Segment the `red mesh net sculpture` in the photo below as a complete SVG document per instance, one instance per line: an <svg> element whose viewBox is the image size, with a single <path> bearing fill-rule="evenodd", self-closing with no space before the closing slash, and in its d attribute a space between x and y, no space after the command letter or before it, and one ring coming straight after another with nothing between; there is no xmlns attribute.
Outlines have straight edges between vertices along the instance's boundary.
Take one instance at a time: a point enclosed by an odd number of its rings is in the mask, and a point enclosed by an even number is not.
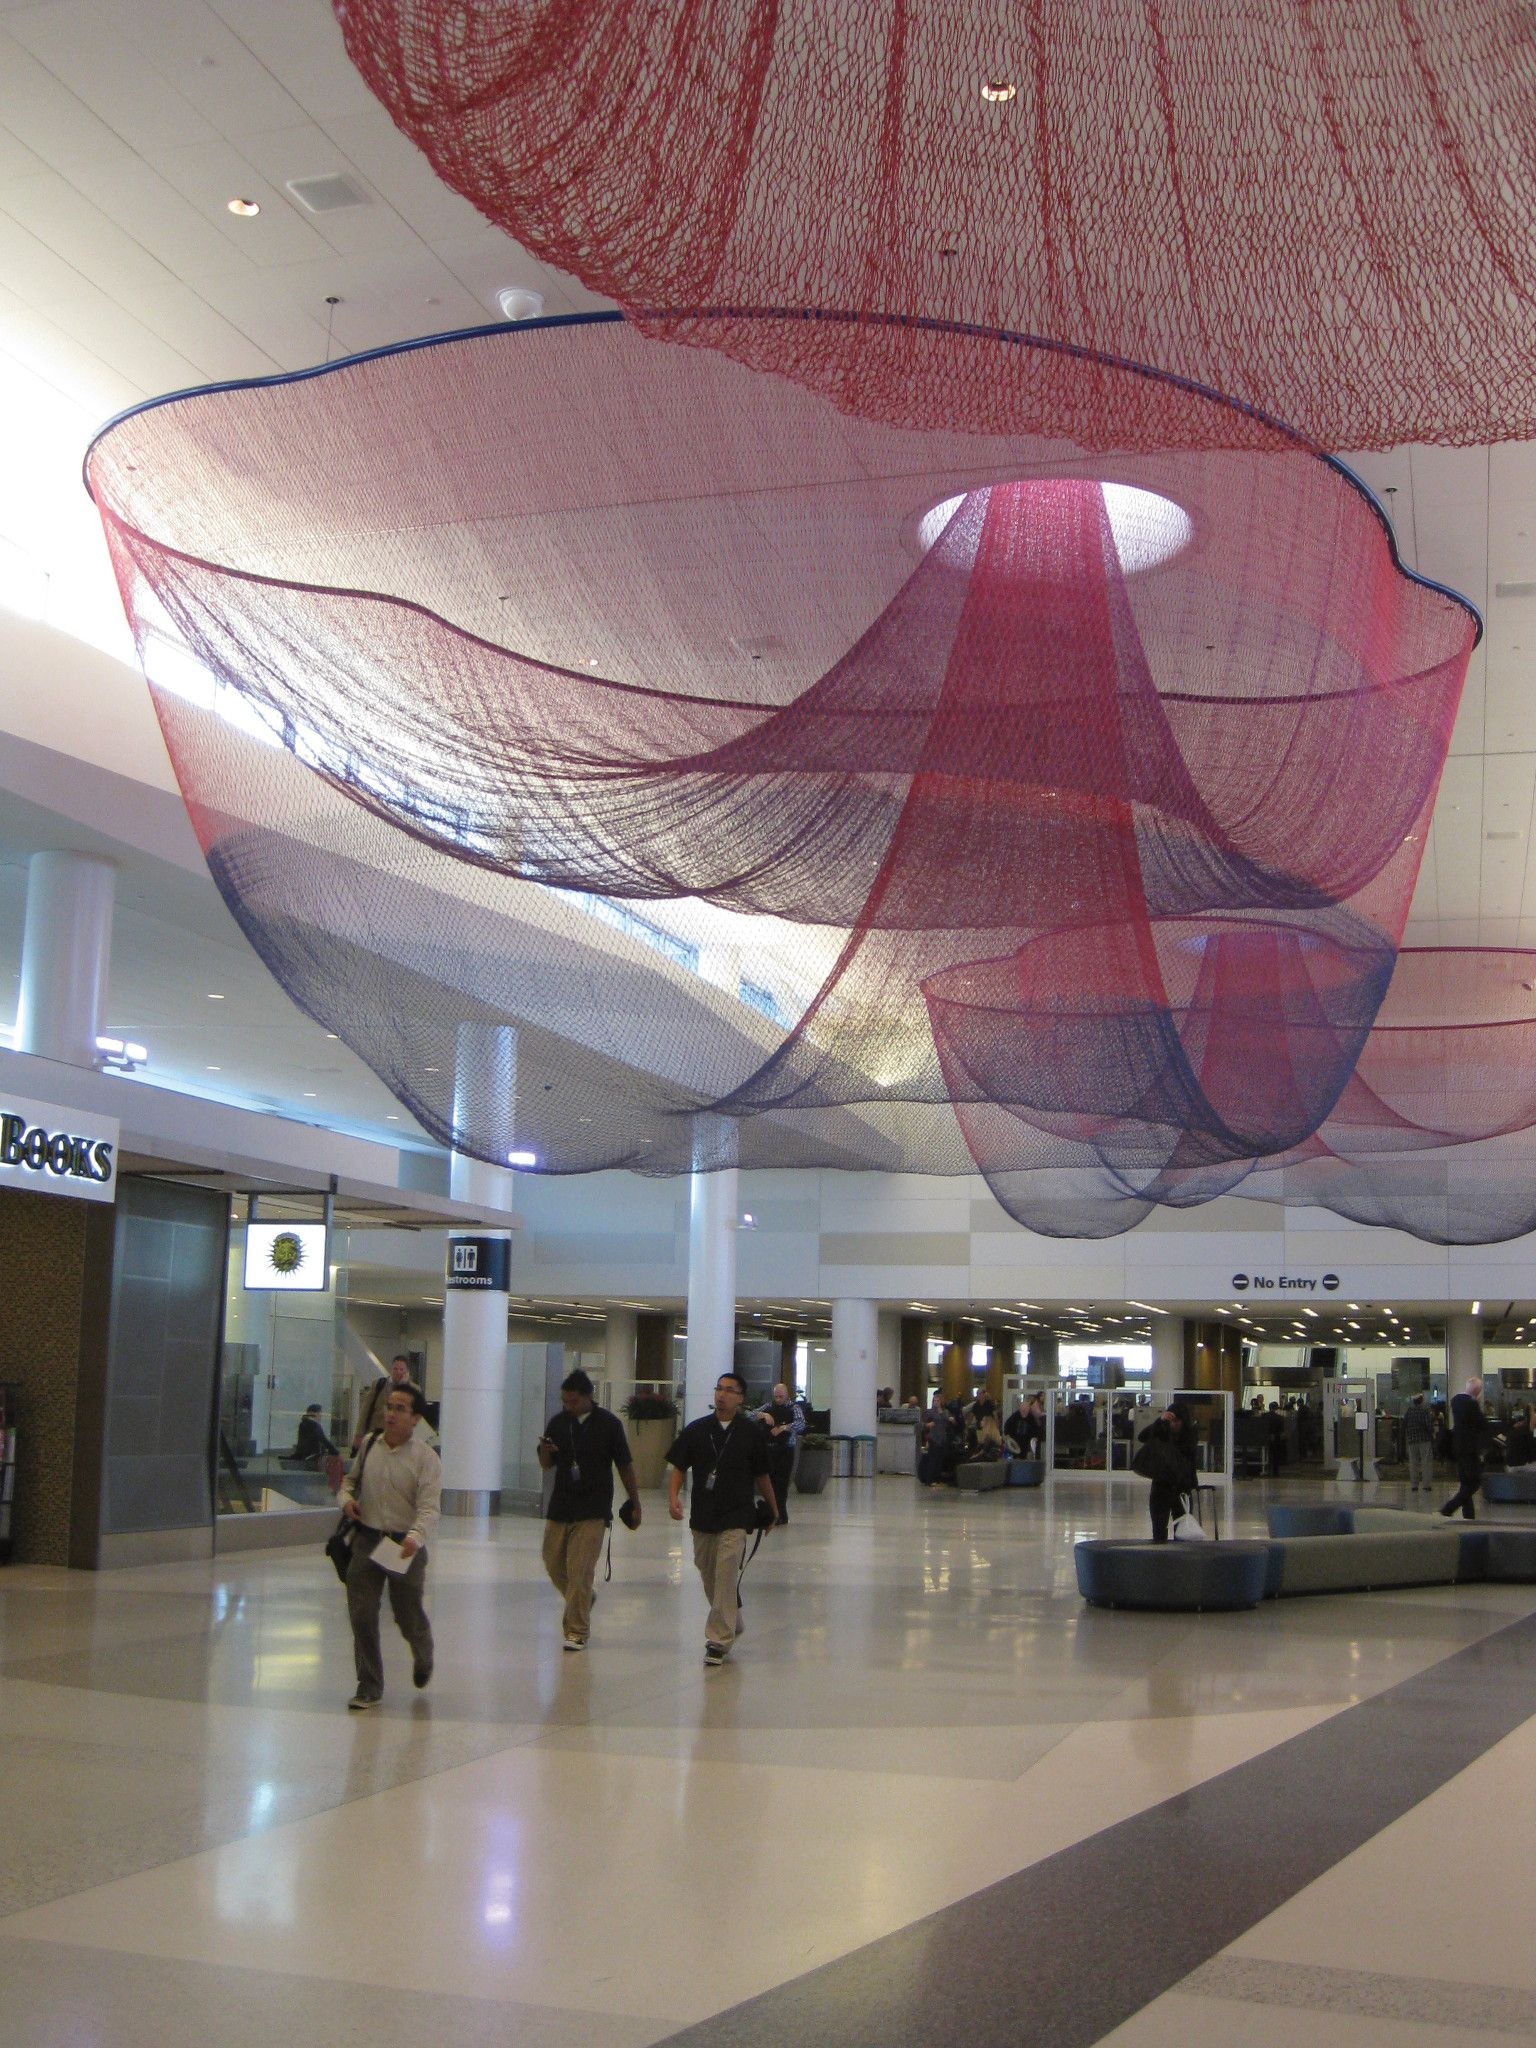
<svg viewBox="0 0 1536 2048"><path fill-rule="evenodd" d="M1382 448L1414 440L1474 444L1536 433L1536 37L1519 0L1092 0L1037 0L1011 7L959 0L553 0L334 0L348 50L373 91L443 178L532 251L618 301L655 333L712 346L801 381L865 416L921 427L1067 432L1086 445L1156 447L1232 429L1234 415L1182 407L1168 384L1149 385L1130 420L1112 405L1094 351L1193 379L1283 418L1324 448ZM991 347L924 349L926 320L1023 333L1088 355L1076 378L1046 381ZM692 315L698 307L782 308L808 316L790 324Z"/></svg>
<svg viewBox="0 0 1536 2048"><path fill-rule="evenodd" d="M1366 1203L1403 1130L1420 1151L1490 1134L1477 1091L1444 1103L1376 1038L1476 623L1463 603L1401 571L1378 510L1344 471L1243 411L1232 435L1190 429L1183 452L1095 455L1034 435L919 434L853 416L712 351L657 349L613 316L417 344L289 380L189 394L128 415L97 439L87 465L178 775L225 900L287 991L363 1056L438 1139L498 1161L515 1147L547 1170L805 1164L984 1172L1007 1208L1039 1229L1090 1235L1126 1228L1156 1202L1191 1203L1269 1173L1337 1206ZM224 695L200 706L166 682L173 650L190 648ZM1210 396L1175 386L1161 404L1232 413ZM709 955L747 948L719 988ZM1051 381L1063 359L1012 344ZM1131 414L1152 379L1121 372Z"/></svg>

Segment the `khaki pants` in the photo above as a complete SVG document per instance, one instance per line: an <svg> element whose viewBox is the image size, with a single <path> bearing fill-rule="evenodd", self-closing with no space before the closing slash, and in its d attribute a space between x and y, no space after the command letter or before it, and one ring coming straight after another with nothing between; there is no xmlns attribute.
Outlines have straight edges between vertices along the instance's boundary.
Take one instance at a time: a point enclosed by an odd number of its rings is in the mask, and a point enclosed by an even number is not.
<svg viewBox="0 0 1536 2048"><path fill-rule="evenodd" d="M1433 1444L1427 1440L1420 1442L1409 1442L1406 1447L1409 1474L1412 1490L1417 1491L1422 1486L1426 1491L1433 1488Z"/></svg>
<svg viewBox="0 0 1536 2048"><path fill-rule="evenodd" d="M569 1523L546 1521L543 1543L543 1564L553 1585L565 1600L563 1628L567 1640L588 1641L595 1572L608 1524L602 1519L588 1519Z"/></svg>
<svg viewBox="0 0 1536 2048"><path fill-rule="evenodd" d="M747 1540L747 1532L738 1528L715 1533L693 1532L694 1561L710 1603L705 1632L706 1644L725 1650L734 1646L738 1624L737 1605L738 1587Z"/></svg>

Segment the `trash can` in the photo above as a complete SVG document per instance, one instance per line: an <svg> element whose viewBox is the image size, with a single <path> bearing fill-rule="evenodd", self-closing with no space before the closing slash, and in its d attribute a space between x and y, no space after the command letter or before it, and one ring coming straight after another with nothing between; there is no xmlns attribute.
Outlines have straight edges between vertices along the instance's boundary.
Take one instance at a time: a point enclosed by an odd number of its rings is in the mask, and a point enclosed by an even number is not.
<svg viewBox="0 0 1536 2048"><path fill-rule="evenodd" d="M858 1478L869 1478L876 1475L876 1439L874 1435L859 1435L851 1440L852 1461L851 1466L851 1476Z"/></svg>
<svg viewBox="0 0 1536 2048"><path fill-rule="evenodd" d="M831 1453L832 1457L831 1476L836 1478L849 1476L852 1462L852 1439L846 1436L832 1436L831 1441Z"/></svg>

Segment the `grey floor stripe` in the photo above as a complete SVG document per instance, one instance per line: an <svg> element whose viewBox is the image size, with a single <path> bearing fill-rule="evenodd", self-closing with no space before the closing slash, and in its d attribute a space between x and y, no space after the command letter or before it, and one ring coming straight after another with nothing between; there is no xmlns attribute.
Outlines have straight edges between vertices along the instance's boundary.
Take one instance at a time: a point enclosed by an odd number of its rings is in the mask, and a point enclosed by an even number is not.
<svg viewBox="0 0 1536 2048"><path fill-rule="evenodd" d="M840 2048L931 2048L934 2042L963 2037L969 2048L1089 2048L1528 1720L1536 1703L1536 1616L1529 1616L1252 1760L1027 1868L913 1925L669 2037L664 2048L779 2048L787 2042L834 2039Z"/></svg>
<svg viewBox="0 0 1536 2048"><path fill-rule="evenodd" d="M1528 1990L1461 1980L1407 1976L1323 1966L1301 1966L1241 1956L1218 1956L1179 1985L1180 1994L1276 2007L1393 2020L1440 2027L1449 2035L1457 2028L1502 2033L1521 2039L1536 2039L1536 2015Z"/></svg>

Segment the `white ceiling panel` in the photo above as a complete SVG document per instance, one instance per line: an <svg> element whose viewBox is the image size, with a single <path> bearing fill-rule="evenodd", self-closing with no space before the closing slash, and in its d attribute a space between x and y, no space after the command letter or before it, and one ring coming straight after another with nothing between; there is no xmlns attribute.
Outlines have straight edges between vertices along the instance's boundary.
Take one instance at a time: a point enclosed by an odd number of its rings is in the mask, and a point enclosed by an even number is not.
<svg viewBox="0 0 1536 2048"><path fill-rule="evenodd" d="M194 106L215 131L233 139L286 126L302 119L302 106L224 20L201 0L133 0L136 39L147 58L181 95ZM247 5L236 11L246 17L260 10Z"/></svg>
<svg viewBox="0 0 1536 2048"><path fill-rule="evenodd" d="M247 0L222 0L216 10L255 58L283 83L297 103L313 118L327 123L332 117L346 119L375 102L347 57L339 29L325 0L265 0L254 6Z"/></svg>
<svg viewBox="0 0 1536 2048"><path fill-rule="evenodd" d="M46 163L62 170L84 160L131 156L130 145L70 91L12 35L8 26L0 31L0 122Z"/></svg>
<svg viewBox="0 0 1536 2048"><path fill-rule="evenodd" d="M60 0L58 4L24 10L7 17L7 31L76 98L133 149L149 154L167 134L177 134L187 143L217 139L218 131L155 67L144 52L146 26L132 9L91 4L91 0ZM125 20L132 25L132 34L119 31Z"/></svg>
<svg viewBox="0 0 1536 2048"><path fill-rule="evenodd" d="M103 336L100 350L91 349L47 315L21 301L6 285L0 282L0 351L47 381L51 386L105 417L147 395L108 355L112 337Z"/></svg>
<svg viewBox="0 0 1536 2048"><path fill-rule="evenodd" d="M43 159L25 145L8 127L0 126L0 185L16 177L29 176L47 170L48 166Z"/></svg>
<svg viewBox="0 0 1536 2048"><path fill-rule="evenodd" d="M1536 783L1536 754L1490 756L1485 765L1483 822L1484 840L1479 914L1484 920L1517 918L1521 910L1528 841Z"/></svg>
<svg viewBox="0 0 1536 2048"><path fill-rule="evenodd" d="M136 240L123 234L120 227L58 171L46 170L38 175L7 180L0 198L0 211L35 237L53 256L109 295L166 285L174 280L170 269Z"/></svg>
<svg viewBox="0 0 1536 2048"><path fill-rule="evenodd" d="M298 291L285 277L285 290L274 293L268 274L221 278L210 282L203 294L208 304L283 370L301 369L325 360L327 308L324 303L326 283L335 283L328 265L311 290Z"/></svg>
<svg viewBox="0 0 1536 2048"><path fill-rule="evenodd" d="M125 298L125 302L157 334L176 337L179 351L195 362L202 380L211 382L233 377L270 375L286 366L189 287L172 280L161 287Z"/></svg>

